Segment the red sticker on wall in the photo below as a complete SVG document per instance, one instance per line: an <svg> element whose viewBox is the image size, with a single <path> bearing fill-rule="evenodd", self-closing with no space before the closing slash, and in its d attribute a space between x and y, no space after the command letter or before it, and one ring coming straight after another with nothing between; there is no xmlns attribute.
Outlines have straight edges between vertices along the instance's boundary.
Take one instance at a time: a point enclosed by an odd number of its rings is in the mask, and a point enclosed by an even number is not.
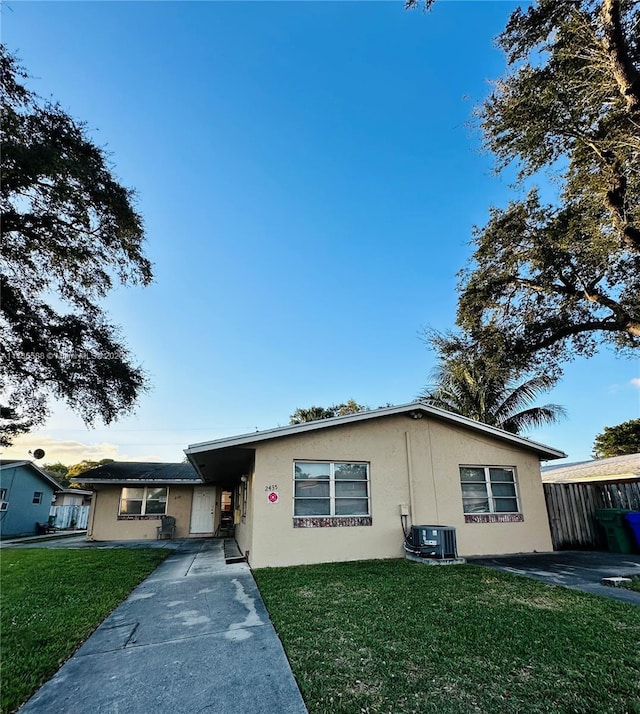
<svg viewBox="0 0 640 714"><path fill-rule="evenodd" d="M279 500L279 496L277 492L270 492L267 497L270 503L275 503Z"/></svg>

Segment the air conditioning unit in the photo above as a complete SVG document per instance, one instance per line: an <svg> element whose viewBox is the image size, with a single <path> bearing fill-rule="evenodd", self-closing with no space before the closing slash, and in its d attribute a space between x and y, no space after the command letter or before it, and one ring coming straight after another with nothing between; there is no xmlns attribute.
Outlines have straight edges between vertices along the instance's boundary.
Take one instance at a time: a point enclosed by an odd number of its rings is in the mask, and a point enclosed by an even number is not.
<svg viewBox="0 0 640 714"><path fill-rule="evenodd" d="M6 501L0 501L0 512L9 510L8 509L8 507L9 503Z"/></svg>
<svg viewBox="0 0 640 714"><path fill-rule="evenodd" d="M455 527L435 525L412 525L406 537L404 546L406 551L425 558L448 559L457 559L457 548Z"/></svg>

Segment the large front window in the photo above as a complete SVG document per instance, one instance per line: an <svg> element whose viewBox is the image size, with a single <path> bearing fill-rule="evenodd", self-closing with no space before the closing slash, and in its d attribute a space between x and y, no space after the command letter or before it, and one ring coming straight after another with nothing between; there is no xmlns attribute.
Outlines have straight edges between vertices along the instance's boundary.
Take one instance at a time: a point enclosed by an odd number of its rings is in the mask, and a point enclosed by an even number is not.
<svg viewBox="0 0 640 714"><path fill-rule="evenodd" d="M519 507L515 474L515 469L508 467L493 467L465 466L460 468L460 473L464 514L493 513L519 513Z"/></svg>
<svg viewBox="0 0 640 714"><path fill-rule="evenodd" d="M168 488L164 487L127 487L122 488L119 512L120 515L165 515L166 511L167 497Z"/></svg>
<svg viewBox="0 0 640 714"><path fill-rule="evenodd" d="M368 516L370 512L369 503L369 469L367 463L340 462L294 462L294 516L302 517L317 516Z"/></svg>

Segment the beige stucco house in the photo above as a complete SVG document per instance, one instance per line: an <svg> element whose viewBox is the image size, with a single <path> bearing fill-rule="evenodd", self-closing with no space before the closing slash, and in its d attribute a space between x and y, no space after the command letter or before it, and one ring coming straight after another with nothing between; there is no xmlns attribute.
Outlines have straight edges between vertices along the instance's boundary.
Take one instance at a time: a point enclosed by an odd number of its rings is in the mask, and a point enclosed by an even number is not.
<svg viewBox="0 0 640 714"><path fill-rule="evenodd" d="M540 461L564 458L563 452L421 403L413 403L190 445L185 451L190 464L107 464L79 477L95 490L87 537L98 540L154 538L162 514L176 517L176 537L207 537L234 523L236 541L252 566L258 567L403 556L403 526L430 524L455 527L460 556L552 550L540 472Z"/></svg>
<svg viewBox="0 0 640 714"><path fill-rule="evenodd" d="M194 505L194 490L204 482L189 463L111 462L83 473L72 481L92 486L93 495L87 526L87 538L91 540L134 540L155 539L163 515L170 515L176 518L176 537L209 536L214 535L213 514L209 513L208 521L204 525L196 524L202 531L190 532L191 516Z"/></svg>

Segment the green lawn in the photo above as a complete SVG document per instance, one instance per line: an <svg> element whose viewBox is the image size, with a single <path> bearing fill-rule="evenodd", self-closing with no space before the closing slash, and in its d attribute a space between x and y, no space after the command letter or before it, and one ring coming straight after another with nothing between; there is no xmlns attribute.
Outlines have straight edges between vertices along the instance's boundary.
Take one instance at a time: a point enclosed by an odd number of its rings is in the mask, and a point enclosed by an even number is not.
<svg viewBox="0 0 640 714"><path fill-rule="evenodd" d="M100 623L169 553L163 549L66 550L30 549L2 550L0 561L1 603L0 621L1 651L1 712L7 714L13 711L59 668Z"/></svg>
<svg viewBox="0 0 640 714"><path fill-rule="evenodd" d="M426 714L482 712L640 713L640 608L476 566L431 567L401 559L257 570L255 576L265 602L288 655L310 714Z"/></svg>

